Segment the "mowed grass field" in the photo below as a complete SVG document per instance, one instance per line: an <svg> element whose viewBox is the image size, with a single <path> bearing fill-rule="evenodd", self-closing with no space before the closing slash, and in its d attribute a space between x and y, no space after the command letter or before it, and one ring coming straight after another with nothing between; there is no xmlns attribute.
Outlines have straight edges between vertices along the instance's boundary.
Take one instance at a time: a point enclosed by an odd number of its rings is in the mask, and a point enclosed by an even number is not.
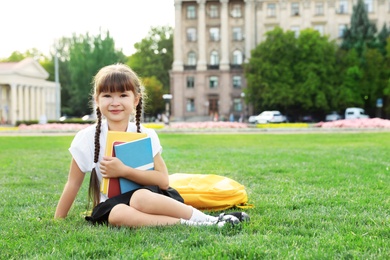
<svg viewBox="0 0 390 260"><path fill-rule="evenodd" d="M296 133L273 134L269 133L249 134L205 134L163 133L159 134L163 149L163 156L171 173L187 173L216 174L229 177L245 185L250 203L255 207L247 210L251 217L251 222L238 228L196 227L179 226L167 227L151 227L135 229L88 225L83 216L86 209L89 172L67 219L63 220L53 220L55 208L66 181L71 158L68 149L73 136L0 136L0 237L1 259L390 259L390 132L340 133Z"/></svg>

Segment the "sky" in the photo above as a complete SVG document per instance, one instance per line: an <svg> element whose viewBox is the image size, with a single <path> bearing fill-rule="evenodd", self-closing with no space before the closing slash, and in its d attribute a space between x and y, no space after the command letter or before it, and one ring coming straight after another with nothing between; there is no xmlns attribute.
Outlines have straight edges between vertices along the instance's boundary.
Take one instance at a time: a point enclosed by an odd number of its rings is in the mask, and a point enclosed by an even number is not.
<svg viewBox="0 0 390 260"><path fill-rule="evenodd" d="M0 58L8 58L15 50L23 53L29 49L35 48L47 55L57 38L70 37L74 34L95 36L99 34L101 28L103 32L108 30L115 43L117 49L121 49L127 57L134 53L134 44L146 37L152 26L169 26L174 27L174 0L7 0L0 2Z"/></svg>

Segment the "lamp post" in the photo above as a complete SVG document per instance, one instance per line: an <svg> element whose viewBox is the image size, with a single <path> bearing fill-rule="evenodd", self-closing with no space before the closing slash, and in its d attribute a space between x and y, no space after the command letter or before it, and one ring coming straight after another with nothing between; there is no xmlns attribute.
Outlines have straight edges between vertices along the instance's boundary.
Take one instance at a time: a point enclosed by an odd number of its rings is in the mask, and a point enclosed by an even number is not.
<svg viewBox="0 0 390 260"><path fill-rule="evenodd" d="M165 94L162 96L165 102L165 116L163 116L163 120L166 125L169 125L170 111L170 101L172 98L173 97L172 94Z"/></svg>
<svg viewBox="0 0 390 260"><path fill-rule="evenodd" d="M241 107L242 111L242 122L244 122L246 117L245 108L245 100L244 102L245 98L245 93L243 92L239 95L241 96L241 100L242 108Z"/></svg>

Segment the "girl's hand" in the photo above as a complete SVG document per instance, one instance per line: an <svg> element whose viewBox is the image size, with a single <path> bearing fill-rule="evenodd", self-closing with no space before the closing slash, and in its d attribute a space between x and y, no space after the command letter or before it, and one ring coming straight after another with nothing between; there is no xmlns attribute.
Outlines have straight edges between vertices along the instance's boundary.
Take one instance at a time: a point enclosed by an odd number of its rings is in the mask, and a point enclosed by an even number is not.
<svg viewBox="0 0 390 260"><path fill-rule="evenodd" d="M110 178L115 178L122 177L124 174L126 170L127 166L122 163L118 158L114 157L104 156L102 161L100 163L100 171L103 177Z"/></svg>

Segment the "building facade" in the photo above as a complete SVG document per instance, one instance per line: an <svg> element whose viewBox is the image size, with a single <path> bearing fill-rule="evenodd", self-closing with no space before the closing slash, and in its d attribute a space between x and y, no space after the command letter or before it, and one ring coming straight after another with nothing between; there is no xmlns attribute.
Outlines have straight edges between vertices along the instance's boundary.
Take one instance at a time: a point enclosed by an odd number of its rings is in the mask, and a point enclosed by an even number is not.
<svg viewBox="0 0 390 260"><path fill-rule="evenodd" d="M6 62L0 63L0 124L4 124L15 125L17 121L41 120L42 121L58 119L57 113L58 109L58 94L59 86L54 82L45 80L49 77L48 72L37 62L31 58L27 58L19 62Z"/></svg>
<svg viewBox="0 0 390 260"><path fill-rule="evenodd" d="M250 58L251 51L260 43L265 40L265 33L278 26L285 30L292 30L298 35L301 29L312 28L317 30L323 35L328 35L330 39L340 40L345 27L349 26L353 7L359 0L195 0L175 0L174 57L174 61L170 75L172 100L171 105L172 119L178 121L219 120L234 117L235 121L252 113L251 109L244 101L245 97L244 90L246 86L243 68L243 64ZM379 31L385 23L390 27L390 0L364 0L371 21L377 25Z"/></svg>

